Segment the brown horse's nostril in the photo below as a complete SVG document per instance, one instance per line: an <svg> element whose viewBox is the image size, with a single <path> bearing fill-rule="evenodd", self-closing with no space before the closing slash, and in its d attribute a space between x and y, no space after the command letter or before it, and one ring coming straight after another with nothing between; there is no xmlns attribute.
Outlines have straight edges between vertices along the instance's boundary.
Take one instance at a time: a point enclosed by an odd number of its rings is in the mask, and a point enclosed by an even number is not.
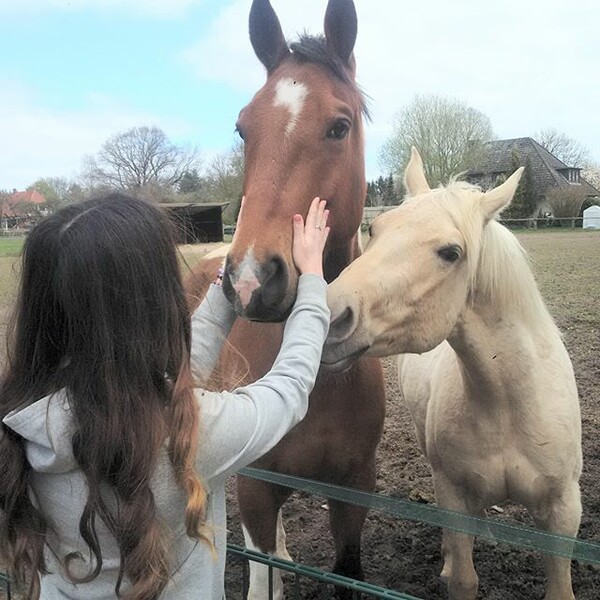
<svg viewBox="0 0 600 600"><path fill-rule="evenodd" d="M328 335L329 341L341 342L348 338L352 334L356 327L357 321L355 314L351 306L348 306L331 322Z"/></svg>
<svg viewBox="0 0 600 600"><path fill-rule="evenodd" d="M288 270L285 261L278 256L272 256L263 267L263 273L261 291L262 304L266 307L270 307L275 306L282 302L286 294L288 286Z"/></svg>

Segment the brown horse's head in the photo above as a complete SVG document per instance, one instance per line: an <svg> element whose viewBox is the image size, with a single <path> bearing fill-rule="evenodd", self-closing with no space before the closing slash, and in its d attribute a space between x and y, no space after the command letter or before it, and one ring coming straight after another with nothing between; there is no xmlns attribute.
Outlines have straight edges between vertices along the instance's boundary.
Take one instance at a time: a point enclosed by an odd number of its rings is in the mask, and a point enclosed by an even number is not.
<svg viewBox="0 0 600 600"><path fill-rule="evenodd" d="M318 195L329 203L331 231L325 258L325 276L332 280L352 258L366 193L364 161L362 115L365 111L364 99L355 82L355 66L353 52L357 28L356 12L352 0L329 0L325 20L325 37L304 36L288 48L279 21L268 0L254 0L250 15L250 38L256 54L267 70L267 82L240 113L237 129L245 144L245 207L227 260L223 289L240 315L256 321L281 321L287 316L295 298L298 276L292 257L292 217L296 212L305 215L312 198Z"/></svg>

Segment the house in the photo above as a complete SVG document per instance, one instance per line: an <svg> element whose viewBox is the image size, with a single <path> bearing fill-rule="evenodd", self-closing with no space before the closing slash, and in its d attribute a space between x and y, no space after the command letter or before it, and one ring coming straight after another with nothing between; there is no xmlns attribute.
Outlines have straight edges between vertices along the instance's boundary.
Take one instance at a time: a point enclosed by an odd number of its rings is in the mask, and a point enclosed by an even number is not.
<svg viewBox="0 0 600 600"><path fill-rule="evenodd" d="M509 176L514 170L514 155L518 156L519 164L530 164L534 188L538 197L538 203L535 213L552 213L552 209L544 200L546 194L552 189L559 187L568 188L576 185L586 199L600 197L600 191L594 187L581 177L581 168L567 165L557 158L532 138L525 137L516 139L494 140L486 143L484 153L477 159L477 163L467 171L466 176L471 183L475 183L486 189L493 187L500 176Z"/></svg>
<svg viewBox="0 0 600 600"><path fill-rule="evenodd" d="M21 191L13 190L13 192L5 195L0 195L0 229L6 230L11 229L25 229L29 228L38 221L40 216L45 216L49 213L46 204L46 199L42 194L35 190L31 190Z"/></svg>

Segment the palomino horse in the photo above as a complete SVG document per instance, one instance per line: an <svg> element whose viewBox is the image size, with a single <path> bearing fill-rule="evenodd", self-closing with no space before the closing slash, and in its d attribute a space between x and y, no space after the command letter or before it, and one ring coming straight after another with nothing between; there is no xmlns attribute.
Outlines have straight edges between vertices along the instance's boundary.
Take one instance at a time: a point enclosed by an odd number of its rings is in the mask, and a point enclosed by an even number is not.
<svg viewBox="0 0 600 600"><path fill-rule="evenodd" d="M528 507L538 527L554 533L575 536L579 527L581 508L578 482L582 464L580 411L572 366L560 334L541 298L524 252L514 235L494 220L494 215L510 203L522 172L521 168L499 187L485 193L465 183L454 183L433 191L427 186L419 154L414 150L404 178L409 198L398 208L376 218L372 225L372 237L364 253L327 290L333 318L322 361L341 369L360 356L386 356L410 352L399 358L399 384L414 420L418 441L432 468L436 500L442 507L479 516L485 508L509 498ZM478 583L472 560L473 537L445 530L442 547L444 562L442 577L447 580L451 600L475 599ZM573 600L569 560L546 555L547 600Z"/></svg>
<svg viewBox="0 0 600 600"><path fill-rule="evenodd" d="M245 143L244 211L226 260L223 289L240 315L228 340L247 358L252 380L268 372L280 345L284 321L294 302L298 277L291 254L292 216L299 212L305 214L313 197L326 198L331 230L324 256L325 279L332 281L359 253L359 229L366 192L362 117L366 110L364 99L356 84L353 51L357 29L356 12L352 0L329 0L325 20L325 37L304 36L288 48L277 17L268 0L254 0L250 15L250 38L256 54L268 71L266 83L241 112L236 127ZM385 409L383 379L379 360L365 358L344 375L321 373L311 396L308 414L276 447L254 465L259 468L370 490L375 487L375 453L381 434ZM287 558L280 511L291 490L243 477L238 478L238 497L247 546ZM361 579L360 538L366 510L335 501L329 501L329 516L337 554L333 572ZM266 567L251 565L249 598L265 598L268 581ZM188 283L189 294L201 298L207 274L220 259L216 258L201 265ZM282 598L281 577L274 577L275 598Z"/></svg>

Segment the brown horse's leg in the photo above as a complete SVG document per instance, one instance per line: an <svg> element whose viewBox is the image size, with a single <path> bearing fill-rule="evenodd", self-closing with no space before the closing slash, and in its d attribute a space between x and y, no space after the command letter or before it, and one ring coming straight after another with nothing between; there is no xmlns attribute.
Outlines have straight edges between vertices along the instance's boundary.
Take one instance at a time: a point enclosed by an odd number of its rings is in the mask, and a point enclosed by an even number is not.
<svg viewBox="0 0 600 600"><path fill-rule="evenodd" d="M285 534L281 520L280 508L292 492L292 490L242 476L238 476L237 482L238 502L243 526L245 541L247 548L274 555L284 559L290 560L285 544ZM268 567L250 561L250 584L247 599L252 600L263 600L269 597L268 592ZM273 600L283 600L283 585L279 569L273 569Z"/></svg>
<svg viewBox="0 0 600 600"><path fill-rule="evenodd" d="M338 501L328 500L330 523L336 550L336 559L333 570L334 573L359 580L364 579L361 563L361 532L367 513L366 508L348 504ZM371 492L375 489L376 475L374 460L372 464L366 465L360 473L352 481L343 483L357 489ZM342 600L353 598L352 591L342 588L336 588L336 596Z"/></svg>

